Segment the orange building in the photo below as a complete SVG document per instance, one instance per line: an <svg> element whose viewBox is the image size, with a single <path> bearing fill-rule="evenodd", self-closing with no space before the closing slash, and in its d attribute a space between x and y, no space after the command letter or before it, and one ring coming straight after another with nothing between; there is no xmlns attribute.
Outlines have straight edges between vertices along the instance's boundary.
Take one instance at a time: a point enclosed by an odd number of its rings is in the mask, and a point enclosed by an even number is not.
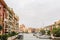
<svg viewBox="0 0 60 40"><path fill-rule="evenodd" d="M19 21L19 17L15 15L15 13L13 12L13 10L7 6L7 4L4 2L4 0L0 0L0 24L3 27L3 30L2 31L0 31L0 34L8 33L8 32L11 32L12 30L17 30L17 29L15 29L15 27L19 28L19 23L18 22ZM14 23L14 22L16 22ZM15 19L14 19L15 18ZM16 24L15 23L16 23ZM15 26L14 26L15 25ZM17 25L17 26L16 26Z"/></svg>
<svg viewBox="0 0 60 40"><path fill-rule="evenodd" d="M0 30L0 34L3 34L5 31L5 27L4 22L5 24L4 20L7 16L6 11L6 6L7 6L5 2L3 1L5 0L0 0L0 24L3 28L3 29L1 32Z"/></svg>

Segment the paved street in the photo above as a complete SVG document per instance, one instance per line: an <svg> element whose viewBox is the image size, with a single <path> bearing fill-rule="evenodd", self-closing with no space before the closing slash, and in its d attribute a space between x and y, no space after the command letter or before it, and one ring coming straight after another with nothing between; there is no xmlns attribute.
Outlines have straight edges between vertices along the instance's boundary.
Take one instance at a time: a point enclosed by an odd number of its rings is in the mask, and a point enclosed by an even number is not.
<svg viewBox="0 0 60 40"><path fill-rule="evenodd" d="M41 39L37 38L34 36L32 35L34 34L24 34L24 39L22 40L51 40L49 39Z"/></svg>

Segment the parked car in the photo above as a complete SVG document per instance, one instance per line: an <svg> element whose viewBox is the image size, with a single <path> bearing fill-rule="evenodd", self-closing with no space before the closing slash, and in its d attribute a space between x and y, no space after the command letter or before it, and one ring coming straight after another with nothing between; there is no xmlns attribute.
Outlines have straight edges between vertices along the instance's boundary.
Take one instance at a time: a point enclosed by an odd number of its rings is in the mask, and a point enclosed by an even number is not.
<svg viewBox="0 0 60 40"><path fill-rule="evenodd" d="M17 39L19 39L23 40L23 34L21 33L20 32L16 38Z"/></svg>

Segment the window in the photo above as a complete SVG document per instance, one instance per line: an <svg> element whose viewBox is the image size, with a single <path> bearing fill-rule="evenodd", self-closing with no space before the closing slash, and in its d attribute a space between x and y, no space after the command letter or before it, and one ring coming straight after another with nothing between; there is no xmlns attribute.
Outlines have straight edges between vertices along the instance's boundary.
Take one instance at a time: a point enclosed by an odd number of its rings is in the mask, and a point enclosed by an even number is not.
<svg viewBox="0 0 60 40"><path fill-rule="evenodd" d="M1 10L1 6L0 8Z"/></svg>
<svg viewBox="0 0 60 40"><path fill-rule="evenodd" d="M0 3L0 10L2 6Z"/></svg>

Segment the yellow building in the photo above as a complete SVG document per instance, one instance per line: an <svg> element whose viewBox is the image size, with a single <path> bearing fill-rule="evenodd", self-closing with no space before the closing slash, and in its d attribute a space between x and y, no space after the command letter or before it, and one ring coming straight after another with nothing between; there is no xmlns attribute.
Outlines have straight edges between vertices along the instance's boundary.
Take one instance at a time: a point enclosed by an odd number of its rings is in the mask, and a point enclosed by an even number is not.
<svg viewBox="0 0 60 40"><path fill-rule="evenodd" d="M13 10L14 9L10 9L11 14L10 12L8 15L8 32L12 32L13 31L18 32L19 30L19 17L17 16L16 15Z"/></svg>
<svg viewBox="0 0 60 40"><path fill-rule="evenodd" d="M60 27L60 20L59 20L54 23L56 28Z"/></svg>
<svg viewBox="0 0 60 40"><path fill-rule="evenodd" d="M14 18L14 23L13 21L14 27L14 31L18 33L19 31L19 17L15 15Z"/></svg>
<svg viewBox="0 0 60 40"><path fill-rule="evenodd" d="M35 32L40 32L40 28L36 28Z"/></svg>
<svg viewBox="0 0 60 40"><path fill-rule="evenodd" d="M24 32L25 30L25 25L23 24L21 25L20 26L20 32Z"/></svg>
<svg viewBox="0 0 60 40"><path fill-rule="evenodd" d="M28 28L28 33L32 33L32 28L30 28L32 27Z"/></svg>

